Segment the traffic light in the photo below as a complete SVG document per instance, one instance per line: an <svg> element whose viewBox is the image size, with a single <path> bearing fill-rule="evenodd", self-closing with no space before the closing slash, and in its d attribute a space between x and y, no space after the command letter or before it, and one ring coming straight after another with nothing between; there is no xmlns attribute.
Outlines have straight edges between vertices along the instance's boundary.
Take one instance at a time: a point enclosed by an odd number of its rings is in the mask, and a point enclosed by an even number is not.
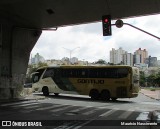
<svg viewBox="0 0 160 129"><path fill-rule="evenodd" d="M103 36L108 36L112 35L111 26L111 15L105 15L103 16L102 17L102 22L103 32Z"/></svg>

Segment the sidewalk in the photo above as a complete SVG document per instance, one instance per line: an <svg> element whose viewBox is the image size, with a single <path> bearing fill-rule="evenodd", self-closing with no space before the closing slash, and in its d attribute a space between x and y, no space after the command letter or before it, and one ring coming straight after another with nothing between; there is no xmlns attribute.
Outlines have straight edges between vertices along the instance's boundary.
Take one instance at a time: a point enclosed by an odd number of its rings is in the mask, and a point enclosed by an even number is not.
<svg viewBox="0 0 160 129"><path fill-rule="evenodd" d="M19 98L5 99L0 99L0 103L11 102L23 101L36 100L41 100L46 99L46 97L42 95L37 95L33 93L32 92L31 88L25 88L23 92Z"/></svg>
<svg viewBox="0 0 160 129"><path fill-rule="evenodd" d="M31 94L26 96L25 95L24 100L40 100L41 98L41 100L46 98L46 97L42 95L41 97L41 95L37 95Z"/></svg>
<svg viewBox="0 0 160 129"><path fill-rule="evenodd" d="M153 99L160 100L160 90L150 91L151 90L141 89L140 92L141 93Z"/></svg>

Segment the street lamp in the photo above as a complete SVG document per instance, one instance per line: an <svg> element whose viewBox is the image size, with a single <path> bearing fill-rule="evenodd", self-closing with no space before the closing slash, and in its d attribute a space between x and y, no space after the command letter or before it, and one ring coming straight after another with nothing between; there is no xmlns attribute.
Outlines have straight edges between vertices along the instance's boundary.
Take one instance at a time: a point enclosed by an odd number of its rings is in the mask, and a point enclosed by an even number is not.
<svg viewBox="0 0 160 129"><path fill-rule="evenodd" d="M64 49L68 50L70 54L70 65L71 63L71 55L73 51L81 47L77 47L73 49L70 49L62 47Z"/></svg>

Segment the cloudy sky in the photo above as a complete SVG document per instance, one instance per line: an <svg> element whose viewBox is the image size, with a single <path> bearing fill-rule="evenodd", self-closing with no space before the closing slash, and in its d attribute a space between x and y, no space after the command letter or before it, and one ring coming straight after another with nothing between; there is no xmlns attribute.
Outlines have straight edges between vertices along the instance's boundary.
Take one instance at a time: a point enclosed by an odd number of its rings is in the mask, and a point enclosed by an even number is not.
<svg viewBox="0 0 160 129"><path fill-rule="evenodd" d="M30 54L33 56L37 53L41 55L46 59L61 59L64 57L70 57L70 51L73 50L71 54L72 57L76 57L80 60L84 60L87 61L92 62L96 61L100 59L103 59L109 62L109 53L112 48L118 49L120 47L130 53L132 53L139 48L146 49L151 56L160 58L160 40L157 39L144 33L126 25L125 24L122 28L118 28L114 26L112 26L112 36L107 36L104 37L102 33L102 24L101 22L98 22L94 23L86 24L64 27L58 28L58 30L56 31L44 31ZM128 23L145 30L155 35L160 37L160 15L153 15L151 16L146 16L127 19L123 19L122 18L123 22ZM112 20L112 24L116 23Z"/></svg>

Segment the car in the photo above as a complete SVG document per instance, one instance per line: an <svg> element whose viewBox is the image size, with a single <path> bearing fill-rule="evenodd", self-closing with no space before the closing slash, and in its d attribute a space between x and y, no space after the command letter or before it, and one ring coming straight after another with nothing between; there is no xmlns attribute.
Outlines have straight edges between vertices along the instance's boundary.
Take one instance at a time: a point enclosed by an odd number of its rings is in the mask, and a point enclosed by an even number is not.
<svg viewBox="0 0 160 129"><path fill-rule="evenodd" d="M26 83L22 86L24 86L24 88L32 88L32 83Z"/></svg>

